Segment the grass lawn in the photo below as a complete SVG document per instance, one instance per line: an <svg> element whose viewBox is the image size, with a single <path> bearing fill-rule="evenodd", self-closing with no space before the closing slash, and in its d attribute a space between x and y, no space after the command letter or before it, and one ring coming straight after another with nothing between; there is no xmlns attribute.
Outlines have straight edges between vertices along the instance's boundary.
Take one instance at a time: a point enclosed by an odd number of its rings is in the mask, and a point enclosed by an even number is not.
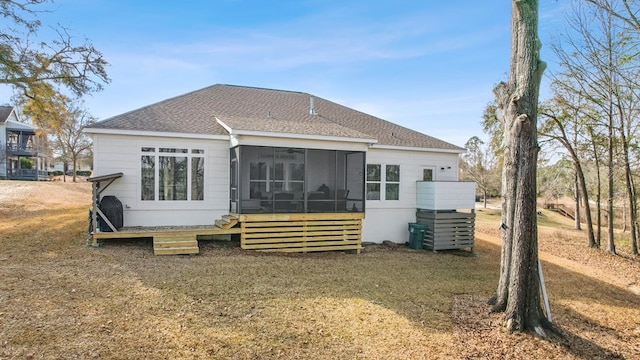
<svg viewBox="0 0 640 360"><path fill-rule="evenodd" d="M101 248L88 247L86 230L90 196L89 184L0 182L0 352L0 359L114 358L131 359L197 358L236 359L308 359L560 358L640 358L640 297L621 282L596 277L587 269L600 267L556 255L544 267L554 320L564 336L545 341L526 335L505 334L498 314L489 314L485 302L497 285L500 249L493 239L479 239L473 255L461 251L435 253L399 247L367 246L360 255L343 253L275 254L240 250L236 243L202 242L200 256L153 256L151 240L109 241ZM623 259L623 265L638 273L638 259ZM480 223L490 227L491 222L481 219Z"/></svg>

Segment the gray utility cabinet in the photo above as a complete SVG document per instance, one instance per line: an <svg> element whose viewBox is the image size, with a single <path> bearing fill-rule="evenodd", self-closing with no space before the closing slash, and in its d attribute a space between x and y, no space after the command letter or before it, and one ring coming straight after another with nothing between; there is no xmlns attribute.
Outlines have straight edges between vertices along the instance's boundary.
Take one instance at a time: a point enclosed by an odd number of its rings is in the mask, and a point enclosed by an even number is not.
<svg viewBox="0 0 640 360"><path fill-rule="evenodd" d="M474 248L475 212L467 212L428 210L418 210L416 214L417 223L426 226L424 241L424 247L430 250L436 251L440 250Z"/></svg>
<svg viewBox="0 0 640 360"><path fill-rule="evenodd" d="M455 249L462 249L469 248L473 251L474 243L475 219L475 183L471 182L445 181L417 181L417 202L416 223L426 226L424 238L424 247L432 251Z"/></svg>

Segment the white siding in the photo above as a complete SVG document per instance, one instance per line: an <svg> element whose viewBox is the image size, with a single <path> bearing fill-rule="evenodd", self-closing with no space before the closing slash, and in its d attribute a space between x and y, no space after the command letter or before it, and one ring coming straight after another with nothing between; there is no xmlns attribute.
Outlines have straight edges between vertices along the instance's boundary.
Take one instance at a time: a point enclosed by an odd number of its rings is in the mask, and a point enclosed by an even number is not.
<svg viewBox="0 0 640 360"><path fill-rule="evenodd" d="M124 177L117 179L101 195L114 195L122 202L124 209L124 226L210 225L222 215L228 213L229 199L229 142L221 140L189 139L180 138L93 134L94 148L94 176L122 172ZM140 201L141 147L159 147L204 149L205 163L205 192L203 201Z"/></svg>
<svg viewBox="0 0 640 360"><path fill-rule="evenodd" d="M122 172L123 176L108 187L101 195L116 195L124 205L124 226L196 225L211 224L222 215L228 213L229 201L229 140L191 139L163 137L93 134L94 144L94 176ZM443 181L456 181L458 177L458 154L450 153L373 149L369 149L366 155L368 164L400 165L400 191L399 200L393 201L382 200L366 202L366 215L363 224L363 241L380 243L386 239L403 244L408 238L407 224L415 221L415 214L417 207L416 181L422 180L422 168L434 168L434 180ZM140 167L141 147L201 148L205 150L205 201L140 201ZM324 148L328 145L314 142L296 142L288 141L286 145L315 148ZM364 150L361 144L339 144L343 147Z"/></svg>
<svg viewBox="0 0 640 360"><path fill-rule="evenodd" d="M475 182L417 182L417 208L429 210L444 210L473 209L475 206Z"/></svg>
<svg viewBox="0 0 640 360"><path fill-rule="evenodd" d="M5 124L1 122L0 127L0 179L5 178L6 176L6 157L7 159L6 152L6 133Z"/></svg>
<svg viewBox="0 0 640 360"><path fill-rule="evenodd" d="M400 191L399 200L384 200L384 194L380 194L382 200L366 200L365 219L363 223L363 241L379 243L386 240L402 243L408 241L408 222L415 222L415 215L417 208L417 201L416 182L422 180L422 168L434 168L434 180L443 181L458 181L458 153L445 153L414 151L371 149L367 152L366 164L400 165Z"/></svg>
<svg viewBox="0 0 640 360"><path fill-rule="evenodd" d="M408 223L416 221L416 208L397 209L367 208L363 225L362 241L366 242L381 243L386 240L398 243L404 243L408 241L409 234L408 231Z"/></svg>

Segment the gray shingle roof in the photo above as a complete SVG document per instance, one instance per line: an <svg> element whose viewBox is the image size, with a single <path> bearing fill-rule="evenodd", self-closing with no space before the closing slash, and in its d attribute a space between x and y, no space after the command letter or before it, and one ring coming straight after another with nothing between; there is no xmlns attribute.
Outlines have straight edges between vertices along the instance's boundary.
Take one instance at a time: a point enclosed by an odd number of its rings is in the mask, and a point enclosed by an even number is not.
<svg viewBox="0 0 640 360"><path fill-rule="evenodd" d="M460 151L460 147L364 113L306 93L298 92L228 85L214 85L116 116L97 123L89 128L149 131L219 135L228 135L227 131L216 122L216 117L234 131L250 131L366 139L378 139L378 145L442 149ZM310 100L312 96L316 115L310 114Z"/></svg>
<svg viewBox="0 0 640 360"><path fill-rule="evenodd" d="M11 114L13 110L13 107L11 106L0 106L0 123L2 123L6 121Z"/></svg>

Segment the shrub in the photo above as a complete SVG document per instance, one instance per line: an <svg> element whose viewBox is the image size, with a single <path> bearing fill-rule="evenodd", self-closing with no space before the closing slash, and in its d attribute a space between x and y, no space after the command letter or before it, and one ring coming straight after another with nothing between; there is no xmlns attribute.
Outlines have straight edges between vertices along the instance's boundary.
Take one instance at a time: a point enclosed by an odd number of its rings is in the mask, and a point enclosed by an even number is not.
<svg viewBox="0 0 640 360"><path fill-rule="evenodd" d="M34 161L28 158L21 157L20 160L20 168L23 169L33 169L34 165L35 165Z"/></svg>

